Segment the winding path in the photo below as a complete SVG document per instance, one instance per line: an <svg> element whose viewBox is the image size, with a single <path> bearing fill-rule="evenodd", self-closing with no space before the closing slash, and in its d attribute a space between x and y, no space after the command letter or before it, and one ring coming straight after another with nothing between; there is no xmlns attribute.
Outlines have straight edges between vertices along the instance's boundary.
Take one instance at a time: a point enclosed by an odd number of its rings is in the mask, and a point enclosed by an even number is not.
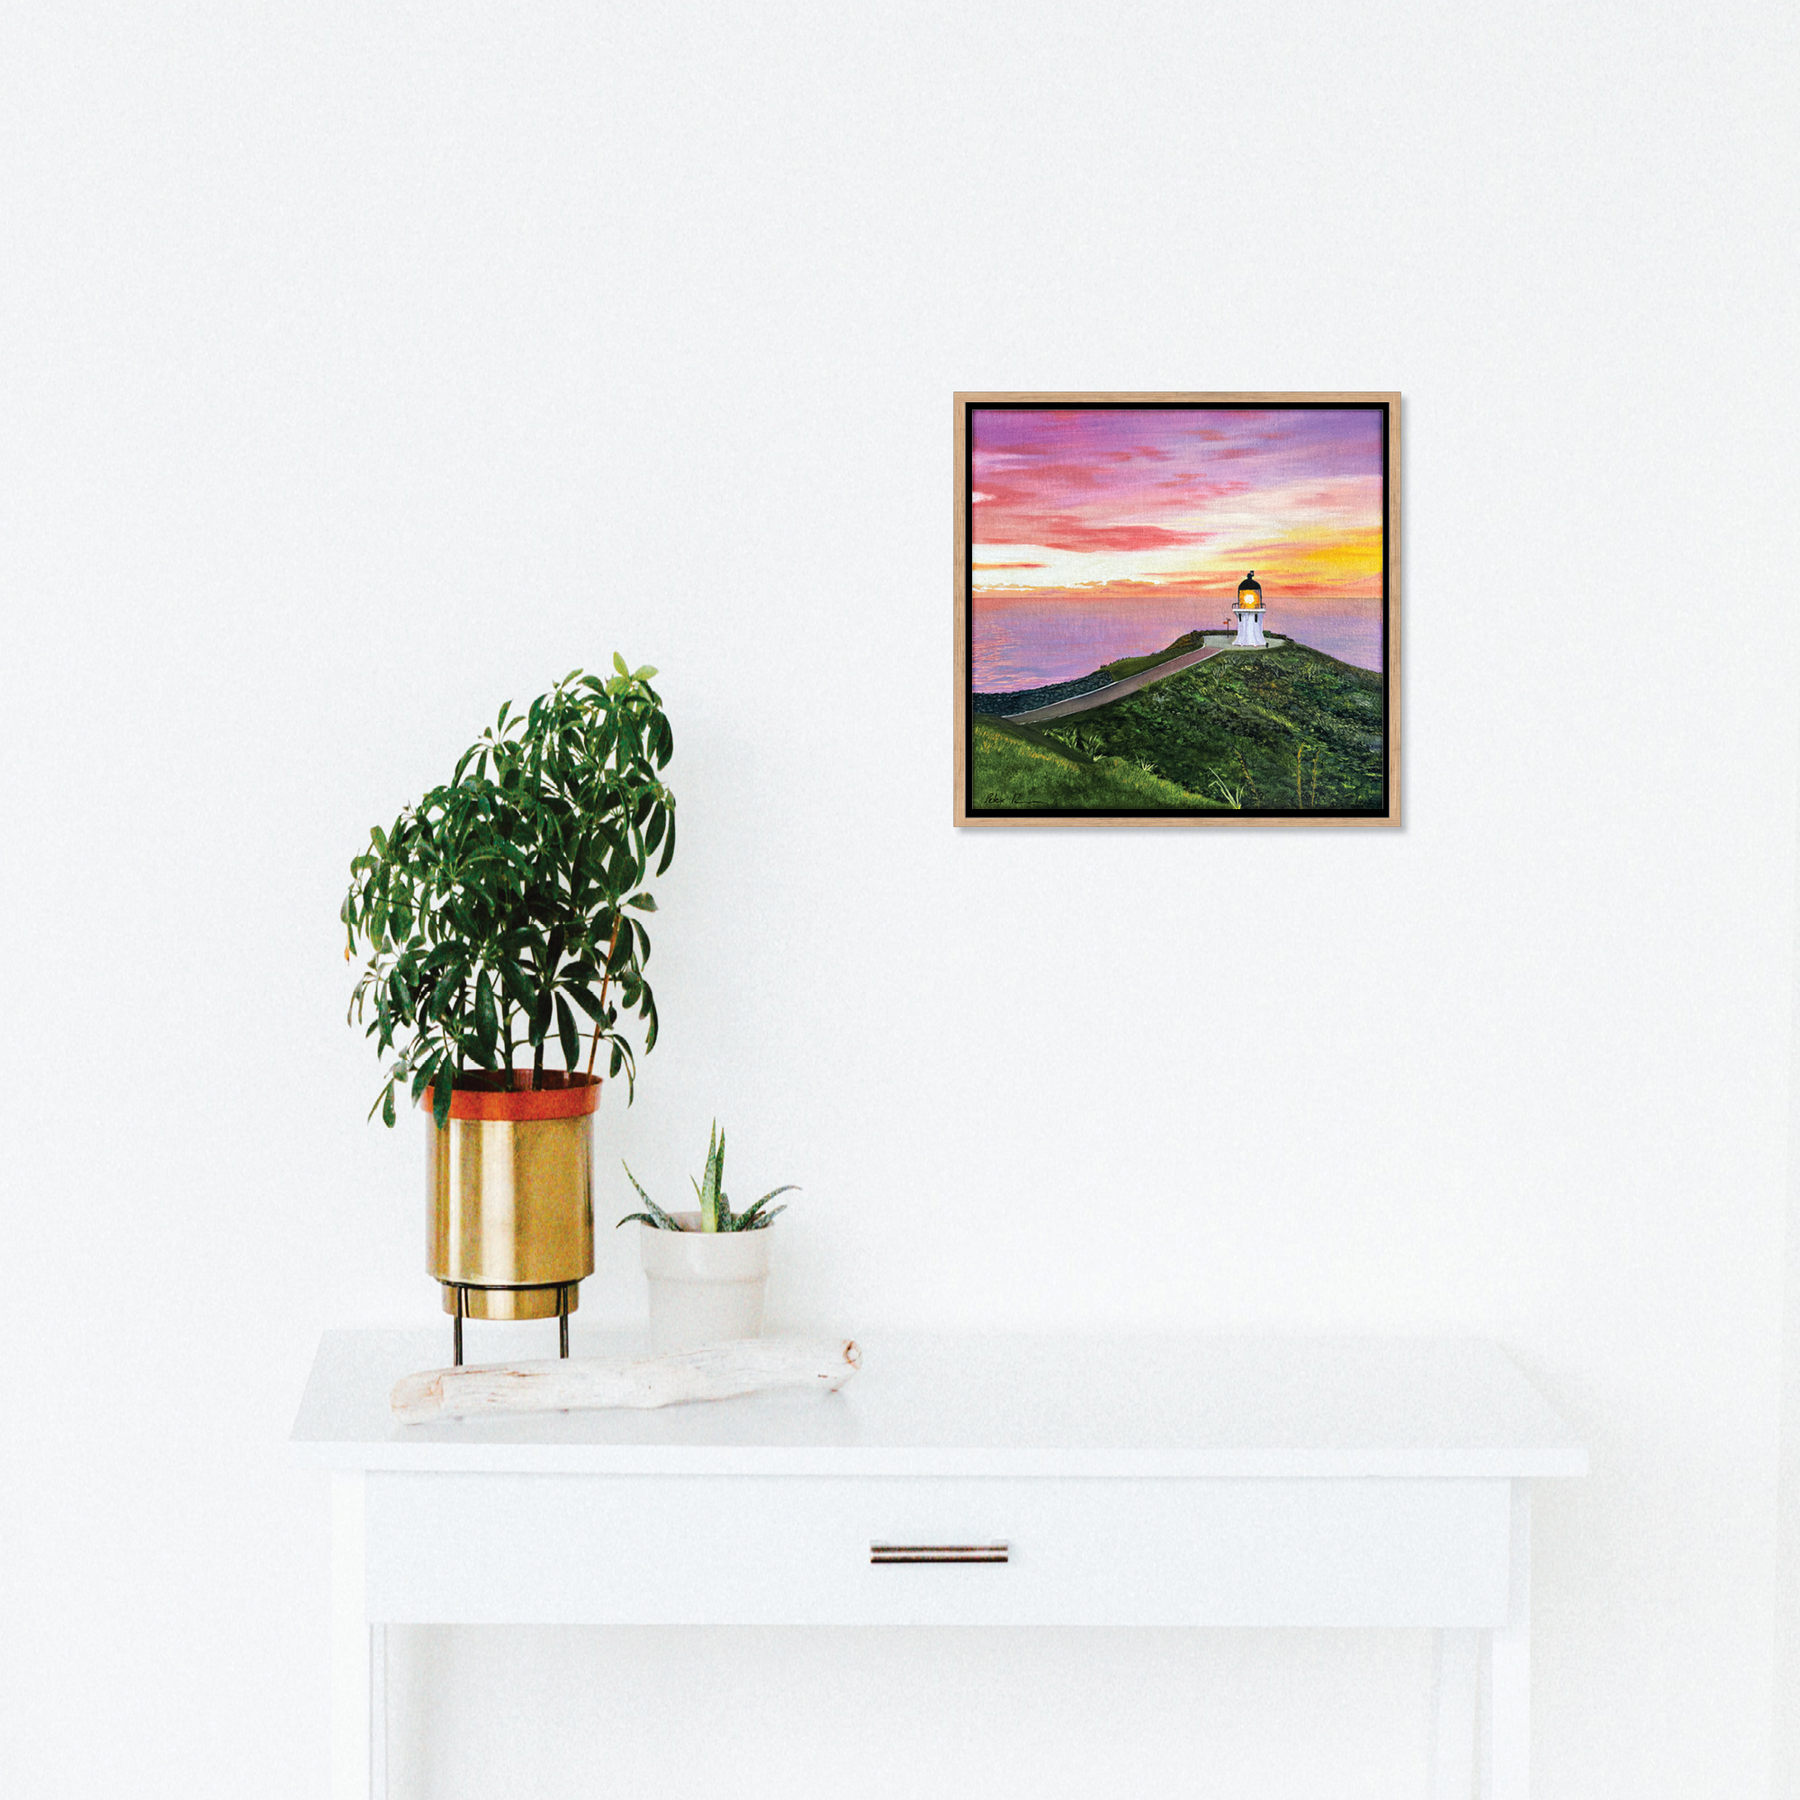
<svg viewBox="0 0 1800 1800"><path fill-rule="evenodd" d="M1161 663L1102 688L1045 706L1026 711L1001 715L1008 723L1032 723L1050 720L1093 709L1123 697L1219 654L1233 646L1222 644L1208 646Z"/></svg>

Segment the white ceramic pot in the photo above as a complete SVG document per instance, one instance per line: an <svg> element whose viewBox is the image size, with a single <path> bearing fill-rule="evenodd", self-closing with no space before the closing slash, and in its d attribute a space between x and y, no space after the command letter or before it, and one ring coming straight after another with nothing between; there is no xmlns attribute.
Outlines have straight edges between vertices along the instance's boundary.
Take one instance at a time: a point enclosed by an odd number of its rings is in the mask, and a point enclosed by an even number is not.
<svg viewBox="0 0 1800 1800"><path fill-rule="evenodd" d="M773 1228L727 1233L706 1233L699 1231L699 1212L675 1213L686 1229L675 1233L640 1224L641 1257L648 1280L651 1341L656 1353L676 1351L727 1340L758 1337L761 1331Z"/></svg>

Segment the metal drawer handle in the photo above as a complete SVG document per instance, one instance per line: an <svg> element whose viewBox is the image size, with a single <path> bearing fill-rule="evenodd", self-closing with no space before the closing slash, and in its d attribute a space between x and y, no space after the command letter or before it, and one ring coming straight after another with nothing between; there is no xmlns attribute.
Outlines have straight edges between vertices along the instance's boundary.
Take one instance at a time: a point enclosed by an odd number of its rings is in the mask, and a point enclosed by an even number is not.
<svg viewBox="0 0 1800 1800"><path fill-rule="evenodd" d="M870 1549L871 1564L1006 1564L1009 1559L1009 1543L926 1545L873 1542Z"/></svg>

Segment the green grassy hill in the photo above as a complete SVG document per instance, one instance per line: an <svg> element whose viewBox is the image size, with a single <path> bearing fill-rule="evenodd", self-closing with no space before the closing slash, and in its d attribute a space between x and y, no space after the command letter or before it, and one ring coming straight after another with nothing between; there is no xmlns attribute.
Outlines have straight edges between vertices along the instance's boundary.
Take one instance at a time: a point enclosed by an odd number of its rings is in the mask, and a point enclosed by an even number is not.
<svg viewBox="0 0 1800 1800"><path fill-rule="evenodd" d="M1219 803L1206 801L1124 760L1092 758L1068 748L1041 730L977 716L972 732L975 808L1032 811L1076 810L1215 809Z"/></svg>
<svg viewBox="0 0 1800 1800"><path fill-rule="evenodd" d="M1232 807L1314 811L1379 807L1382 797L1383 718L1381 676L1298 644L1258 651L1229 651L1105 706L1032 727L978 718L973 743L975 807L1000 809L1215 810Z"/></svg>
<svg viewBox="0 0 1800 1800"><path fill-rule="evenodd" d="M1193 631L1176 640L1163 650L1145 655L1118 659L1102 666L1093 672L1115 682L1186 653L1203 648L1205 634L1201 631Z"/></svg>

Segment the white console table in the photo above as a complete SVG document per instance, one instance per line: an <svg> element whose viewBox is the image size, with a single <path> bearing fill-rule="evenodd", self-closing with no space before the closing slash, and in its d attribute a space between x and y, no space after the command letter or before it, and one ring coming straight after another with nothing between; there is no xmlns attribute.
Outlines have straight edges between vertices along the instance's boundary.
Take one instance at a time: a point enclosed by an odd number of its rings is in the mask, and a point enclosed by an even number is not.
<svg viewBox="0 0 1800 1800"><path fill-rule="evenodd" d="M1586 1452L1497 1346L1476 1340L1088 1338L910 1338L864 1342L864 1369L840 1395L771 1394L654 1412L565 1414L421 1427L396 1426L386 1400L396 1377L444 1363L443 1333L357 1331L323 1336L293 1434L299 1456L333 1472L333 1794L343 1800L385 1794L385 1626L403 1623L1427 1627L1439 1632L1432 1753L1434 1800L1467 1800L1481 1771L1489 1800L1525 1800L1529 1785L1529 1483L1586 1473ZM577 1353L629 1348L595 1335Z"/></svg>

